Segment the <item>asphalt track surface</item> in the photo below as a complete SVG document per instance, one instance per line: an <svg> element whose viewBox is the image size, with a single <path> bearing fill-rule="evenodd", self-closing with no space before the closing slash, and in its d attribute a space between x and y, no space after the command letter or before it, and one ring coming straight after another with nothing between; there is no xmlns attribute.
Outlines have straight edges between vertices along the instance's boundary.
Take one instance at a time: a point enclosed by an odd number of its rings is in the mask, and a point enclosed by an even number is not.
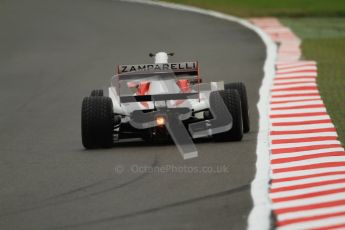
<svg viewBox="0 0 345 230"><path fill-rule="evenodd" d="M240 25L206 16L152 6L106 0L76 0L72 1L32 0L3 0L0 4L0 109L0 229L208 229L245 229L248 214L251 208L250 185L255 173L255 155L258 115L256 107L258 92L263 75L262 69L265 58L265 46L256 34ZM173 61L200 60L203 80L243 81L247 84L250 103L252 130L240 143L217 143L206 141L197 144L200 157L184 161L175 146L170 144L146 145L139 142L120 145L111 149L87 151L81 146L80 123L80 111L82 98L88 95L92 89L104 87L108 84L116 63L152 63L147 53L162 50L176 52ZM148 166L166 167L210 167L214 168L226 166L229 172L217 173L156 173L131 171L131 167ZM115 171L119 166L124 168L123 174Z"/></svg>

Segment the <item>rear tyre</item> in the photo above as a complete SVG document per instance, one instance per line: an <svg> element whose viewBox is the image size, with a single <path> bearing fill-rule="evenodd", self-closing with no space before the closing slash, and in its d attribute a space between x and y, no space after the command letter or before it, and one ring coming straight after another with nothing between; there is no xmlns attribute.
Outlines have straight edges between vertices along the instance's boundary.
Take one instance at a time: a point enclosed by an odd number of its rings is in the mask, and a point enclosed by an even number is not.
<svg viewBox="0 0 345 230"><path fill-rule="evenodd" d="M99 96L103 96L104 94L103 95L103 90L102 89L98 89L96 90L92 90L90 97L91 96L92 97Z"/></svg>
<svg viewBox="0 0 345 230"><path fill-rule="evenodd" d="M81 121L82 135L82 142L84 147L88 149L97 148L107 148L112 147L113 143L114 121L112 100L108 97L94 96L96 97L85 97L82 103L82 117Z"/></svg>
<svg viewBox="0 0 345 230"><path fill-rule="evenodd" d="M248 100L246 88L245 84L242 82L237 82L233 83L228 83L224 85L225 90L230 89L235 89L239 92L241 100L241 104L243 120L243 129L244 133L248 133L250 130L250 121L249 117Z"/></svg>
<svg viewBox="0 0 345 230"><path fill-rule="evenodd" d="M219 97L216 93L218 92L212 92L210 96L210 103L215 103L219 104L222 99L224 103L228 109L231 114L233 121L233 125L231 129L226 132L220 133L213 135L214 140L217 141L238 141L242 140L243 136L243 122L242 118L241 99L239 94L237 90L221 90L223 91L218 91L221 97Z"/></svg>

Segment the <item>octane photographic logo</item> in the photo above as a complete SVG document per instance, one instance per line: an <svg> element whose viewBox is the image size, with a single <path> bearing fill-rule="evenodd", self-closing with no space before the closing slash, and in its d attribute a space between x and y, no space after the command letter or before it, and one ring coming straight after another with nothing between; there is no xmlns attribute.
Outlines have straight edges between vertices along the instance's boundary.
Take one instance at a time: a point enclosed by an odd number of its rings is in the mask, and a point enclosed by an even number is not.
<svg viewBox="0 0 345 230"><path fill-rule="evenodd" d="M167 95L165 103L160 103L166 106L157 106L155 111L150 112L144 112L140 109L133 111L130 116L130 124L137 129L144 129L153 128L164 124L172 139L176 145L184 160L197 157L198 153L197 149L193 142L192 138L199 138L211 136L215 134L225 132L232 128L232 117L221 96L218 92L213 92L214 96L208 100L210 110L212 115L212 119L208 119L188 124L187 126L182 122L192 117L193 111L189 108L192 108L192 104L189 100L195 100L195 98L187 98L183 107L168 108L166 105L166 101L172 99ZM167 83L163 81L160 83L168 89ZM212 103L213 101L217 101L217 103ZM136 100L134 96L132 100Z"/></svg>

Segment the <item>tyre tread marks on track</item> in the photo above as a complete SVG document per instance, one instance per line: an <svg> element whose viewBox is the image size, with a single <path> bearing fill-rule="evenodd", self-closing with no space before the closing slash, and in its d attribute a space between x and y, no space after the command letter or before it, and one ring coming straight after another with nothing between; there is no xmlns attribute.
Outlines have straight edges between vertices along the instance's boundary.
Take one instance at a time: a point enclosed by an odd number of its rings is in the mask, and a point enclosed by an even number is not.
<svg viewBox="0 0 345 230"><path fill-rule="evenodd" d="M80 187L57 195L55 196L49 197L41 203L37 205L20 209L10 212L0 213L0 219L12 215L16 215L22 213L36 210L52 206L60 205L64 204L78 201L83 199L88 198L119 189L132 184L142 179L151 174L150 172L145 172L134 178L133 179L123 183L114 185L114 178L109 178L86 185ZM158 160L156 155L154 160L150 167L154 167L158 166ZM95 190L90 192L87 191L93 189L91 190Z"/></svg>
<svg viewBox="0 0 345 230"><path fill-rule="evenodd" d="M317 72L317 64L313 61L304 61L300 60L302 54L300 48L301 41L289 28L285 27L275 18L251 19L251 21L270 35L273 40L279 44L278 55L276 63L276 76L271 89L270 112L270 139L272 179L270 194L273 210L276 216L278 229L303 229L307 228L320 229L327 229L335 227L343 228L345 224L345 152L337 138L336 131L322 101L316 84ZM325 136L324 132L331 132L331 136ZM307 134L312 136L302 136Z"/></svg>
<svg viewBox="0 0 345 230"><path fill-rule="evenodd" d="M188 204L202 201L218 197L222 197L238 193L250 189L250 184L246 184L241 186L217 193L212 194L201 197L198 197L173 203L160 206L135 212L122 215L103 218L80 223L62 226L53 229L55 230L68 229L86 226L98 224L105 222L109 222L114 221L120 219L129 218L159 211L165 209L177 207L179 206Z"/></svg>

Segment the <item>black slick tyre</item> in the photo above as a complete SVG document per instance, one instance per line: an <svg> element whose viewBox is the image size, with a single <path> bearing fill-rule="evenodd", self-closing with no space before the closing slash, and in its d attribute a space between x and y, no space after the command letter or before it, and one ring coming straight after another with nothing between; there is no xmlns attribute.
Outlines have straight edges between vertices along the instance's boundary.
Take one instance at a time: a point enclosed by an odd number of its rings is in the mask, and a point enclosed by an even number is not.
<svg viewBox="0 0 345 230"><path fill-rule="evenodd" d="M88 149L99 148L107 148L112 146L113 144L114 121L112 100L108 97L94 96L96 97L84 97L82 104L82 117L81 121L82 135L82 143L84 147Z"/></svg>
<svg viewBox="0 0 345 230"><path fill-rule="evenodd" d="M104 95L103 92L103 90L101 89L95 89L94 91L93 89L90 95L92 97L99 96L100 97Z"/></svg>
<svg viewBox="0 0 345 230"><path fill-rule="evenodd" d="M241 104L243 120L243 131L244 133L248 133L250 130L250 122L249 115L248 100L247 93L245 84L242 82L235 82L233 83L228 83L224 85L224 87L226 90L231 89L235 89L239 92L241 100Z"/></svg>

